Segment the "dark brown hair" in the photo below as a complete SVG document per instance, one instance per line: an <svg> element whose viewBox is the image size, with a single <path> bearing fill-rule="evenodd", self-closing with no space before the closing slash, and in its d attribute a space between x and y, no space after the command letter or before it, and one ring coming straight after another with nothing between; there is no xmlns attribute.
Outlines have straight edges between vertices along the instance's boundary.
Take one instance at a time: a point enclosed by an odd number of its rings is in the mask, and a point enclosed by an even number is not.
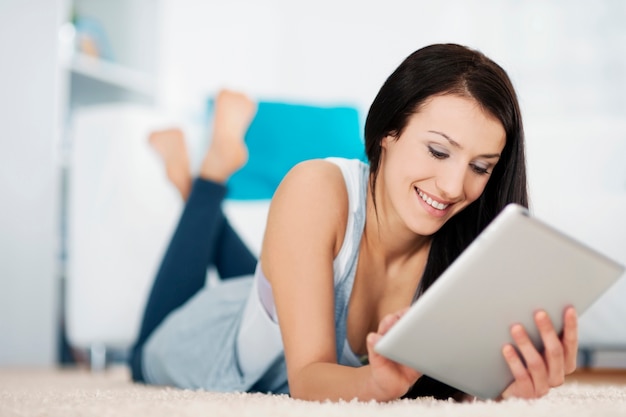
<svg viewBox="0 0 626 417"><path fill-rule="evenodd" d="M371 105L365 124L365 147L370 166L370 188L374 197L382 150L381 140L389 135L399 138L406 126L410 117L432 96L450 94L474 99L486 112L501 122L506 134L506 143L498 163L495 167L482 194L478 199L448 221L433 236L427 263L414 299L418 298L495 217L508 203L516 203L528 207L528 201L523 130L521 113L516 93L506 72L498 65L479 51L455 44L434 44L418 50L407 57L385 82ZM423 376L405 396L410 397L430 395L440 398L456 397L460 391Z"/></svg>

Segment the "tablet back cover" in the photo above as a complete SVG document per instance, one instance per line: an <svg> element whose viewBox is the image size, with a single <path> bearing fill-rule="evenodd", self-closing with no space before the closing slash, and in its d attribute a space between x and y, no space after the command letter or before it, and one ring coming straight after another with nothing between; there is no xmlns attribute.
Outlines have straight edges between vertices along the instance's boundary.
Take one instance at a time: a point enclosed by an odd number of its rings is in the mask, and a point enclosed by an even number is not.
<svg viewBox="0 0 626 417"><path fill-rule="evenodd" d="M513 342L509 332L512 323L521 323L527 330L535 345L541 348L540 337L533 320L534 311L545 309L557 329L561 330L563 310L569 305L574 305L579 315L616 281L625 269L611 260L575 241L529 215L521 206L509 205L413 305L406 314L376 345L376 350L391 359L412 367L429 376L472 395L484 398L496 398L514 379L501 352L503 345Z"/></svg>

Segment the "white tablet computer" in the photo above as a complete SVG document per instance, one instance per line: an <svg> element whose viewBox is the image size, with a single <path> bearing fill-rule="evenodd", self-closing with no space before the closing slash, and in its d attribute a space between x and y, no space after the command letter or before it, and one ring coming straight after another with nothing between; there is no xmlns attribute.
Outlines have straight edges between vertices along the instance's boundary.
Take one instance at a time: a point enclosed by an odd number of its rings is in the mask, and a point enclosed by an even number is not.
<svg viewBox="0 0 626 417"><path fill-rule="evenodd" d="M485 399L496 398L514 379L500 350L507 343L513 343L509 328L515 323L521 323L525 327L536 346L541 349L540 337L533 319L534 312L542 308L548 313L557 329L562 330L563 310L572 304L580 315L623 274L624 267L554 229L530 215L526 209L518 205L510 204L494 220L420 298L374 347L378 353L469 394Z"/></svg>

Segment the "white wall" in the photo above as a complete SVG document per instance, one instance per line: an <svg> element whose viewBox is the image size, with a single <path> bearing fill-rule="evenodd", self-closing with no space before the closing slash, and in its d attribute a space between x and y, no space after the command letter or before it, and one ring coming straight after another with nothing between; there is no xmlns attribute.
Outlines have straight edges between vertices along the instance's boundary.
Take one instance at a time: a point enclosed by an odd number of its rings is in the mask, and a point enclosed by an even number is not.
<svg viewBox="0 0 626 417"><path fill-rule="evenodd" d="M376 2L321 0L306 4L284 0L234 0L229 2L190 0L162 0L159 64L161 104L183 114L203 111L203 100L222 86L240 88L260 98L280 98L313 101L336 101L353 103L366 112L380 85L401 60L416 49L433 42L454 42L468 45L484 52L507 70L517 88L525 119L528 145L528 165L532 195L538 211L553 217L555 208L543 203L554 199L554 192L567 189L567 198L576 198L578 184L618 194L626 194L626 145L626 25L626 3L620 0L583 1L557 0L521 2L514 0L450 0L438 2L395 0Z"/></svg>
<svg viewBox="0 0 626 417"><path fill-rule="evenodd" d="M505 2L494 0L468 2L460 0L441 2L398 0L375 2L321 0L307 4L282 0L268 0L261 3L250 0L236 0L228 2L188 0L163 0L160 64L164 98L168 105L185 103L225 85L240 88L262 97L304 98L308 100L333 101L350 101L366 109L384 80L405 56L417 48L433 42L453 41L477 46L499 59L515 56L509 49L510 38L493 35L513 24L518 27L516 2Z"/></svg>
<svg viewBox="0 0 626 417"><path fill-rule="evenodd" d="M160 103L175 113L186 115L195 150L208 140L200 128L204 99L223 86L242 89L259 98L277 98L322 102L347 102L357 105L365 113L383 81L408 53L433 42L458 42L482 50L507 70L519 93L527 136L528 168L532 202L536 214L626 265L626 60L626 3L622 0L558 0L536 1L500 0L460 0L434 1L396 0L369 3L357 0L320 0L313 2L234 0L228 2L195 0L162 0L159 46ZM590 312L580 337L606 345L626 346L626 305L621 301L626 293L626 279L619 289L603 301L603 307Z"/></svg>
<svg viewBox="0 0 626 417"><path fill-rule="evenodd" d="M56 44L57 10L56 2L48 0L3 0L0 4L0 122L2 129L0 140L0 365L32 365L51 364L55 361L56 337L57 287L55 283L58 185L54 148L57 129L55 108L56 92Z"/></svg>
<svg viewBox="0 0 626 417"><path fill-rule="evenodd" d="M549 176L553 147L571 140L571 127L566 135L554 135L555 126L577 124L615 125L614 134L626 137L626 131L620 121L626 113L626 46L626 3L620 0L582 1L557 0L522 2L514 0L451 0L436 2L401 0L378 2L323 0L307 3L284 0L267 0L261 3L251 0L213 1L191 0L161 0L158 65L161 104L179 115L202 111L203 100L222 86L240 88L260 98L280 98L354 103L365 112L384 80L405 56L419 47L435 42L457 42L479 49L500 63L509 73L518 89L528 132L530 180L540 197L547 193L542 185ZM626 177L618 181L621 190L626 191ZM202 121L198 113L192 122Z"/></svg>
<svg viewBox="0 0 626 417"><path fill-rule="evenodd" d="M539 201L548 199L553 191L567 187L570 199L579 196L576 181L585 181L584 200L599 189L620 196L626 192L624 173L626 127L618 121L626 115L626 4L621 0L557 0L520 2L516 0L439 1L391 0L383 2L364 2L356 0L321 0L306 3L283 0L230 0L154 0L154 7L160 7L159 37L157 55L161 105L197 123L201 118L203 100L222 86L241 88L260 98L280 98L313 101L351 102L366 111L382 82L408 53L431 42L458 42L483 50L507 69L519 91L527 127L531 186ZM54 152L56 125L55 110L56 0L1 0L0 5L0 118L2 125L0 167L0 364L51 363L54 354L56 307L55 269L56 265L58 185ZM564 164L569 144L575 142L589 147L589 153L578 152ZM614 222L618 231L626 227L621 217Z"/></svg>
<svg viewBox="0 0 626 417"><path fill-rule="evenodd" d="M537 112L552 108L554 104L583 109L599 104L604 100L623 106L625 101L615 90L605 88L612 82L624 79L625 56L621 51L626 32L620 23L626 14L624 3L618 0L605 0L596 2L556 0L541 2L528 2L489 0L432 2L403 0L376 2L321 0L309 5L282 0L267 0L261 3L250 0L235 0L228 2L189 0L163 0L160 63L167 99L179 101L225 84L242 87L256 94L329 99L350 99L368 105L384 79L406 55L421 46L435 42L456 42L479 48L505 66L525 93L540 96L542 100L533 98L533 107ZM568 100L577 93L584 93L585 103L578 103ZM569 82L583 76L586 82Z"/></svg>

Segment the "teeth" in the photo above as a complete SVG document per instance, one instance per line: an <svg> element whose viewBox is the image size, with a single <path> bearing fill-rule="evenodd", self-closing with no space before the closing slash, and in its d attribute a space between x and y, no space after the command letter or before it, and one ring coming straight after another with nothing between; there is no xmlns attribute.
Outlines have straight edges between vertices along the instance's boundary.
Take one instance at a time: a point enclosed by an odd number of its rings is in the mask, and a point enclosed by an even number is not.
<svg viewBox="0 0 626 417"><path fill-rule="evenodd" d="M417 190L419 195L426 203L439 210L443 210L448 207L448 204L441 203L434 200L430 197L426 196L421 190Z"/></svg>

